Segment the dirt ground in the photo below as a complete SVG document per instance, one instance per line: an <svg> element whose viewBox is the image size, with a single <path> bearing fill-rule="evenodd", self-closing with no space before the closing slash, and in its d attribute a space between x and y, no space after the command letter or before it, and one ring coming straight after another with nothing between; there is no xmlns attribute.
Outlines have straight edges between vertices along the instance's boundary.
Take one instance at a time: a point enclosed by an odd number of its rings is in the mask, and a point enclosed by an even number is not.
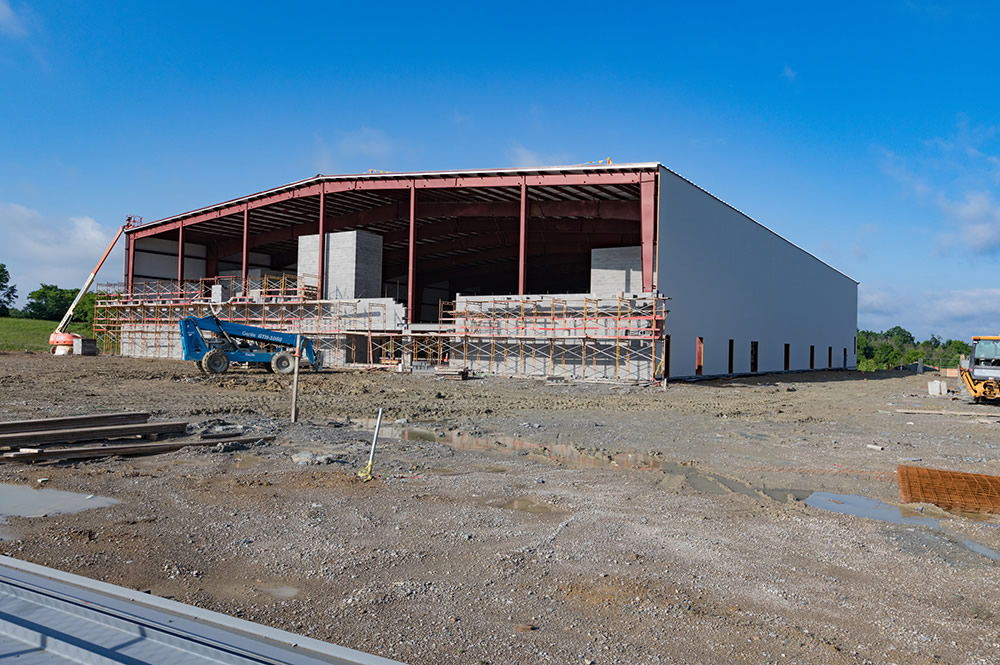
<svg viewBox="0 0 1000 665"><path fill-rule="evenodd" d="M802 500L814 492L860 495L899 505L894 470L901 463L1000 475L1000 409L927 396L928 376L824 372L675 384L667 388L597 384L546 385L539 381L490 378L458 382L380 372L303 374L300 424L287 424L289 378L248 371L203 377L191 363L0 353L0 420L122 410L151 410L156 420L184 418L199 424L223 421L277 436L273 444L226 452L200 447L158 456L39 466L0 463L0 482L36 485L110 497L120 504L73 514L7 519L0 552L418 665L508 663L817 663L1000 663L1000 577L997 562L963 544L963 540L1000 551L1000 528L982 516L954 515L930 506L904 506L904 514L940 518L939 528L885 522L812 508ZM372 482L362 484L355 474L367 458L371 419L383 406L387 421ZM900 408L975 410L983 417L898 414ZM329 456L324 464L296 464L291 456L302 451Z"/></svg>

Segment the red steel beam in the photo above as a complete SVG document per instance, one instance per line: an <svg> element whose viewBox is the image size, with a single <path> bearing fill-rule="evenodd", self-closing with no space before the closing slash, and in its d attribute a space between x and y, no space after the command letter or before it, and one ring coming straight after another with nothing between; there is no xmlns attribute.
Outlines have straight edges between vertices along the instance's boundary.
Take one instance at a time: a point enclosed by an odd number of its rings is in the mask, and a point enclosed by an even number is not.
<svg viewBox="0 0 1000 665"><path fill-rule="evenodd" d="M415 323L415 314L416 306L415 299L416 295L415 280L416 271L415 260L416 228L416 189L411 185L409 192L409 218L407 283L408 297L407 305L408 321L411 324Z"/></svg>
<svg viewBox="0 0 1000 665"><path fill-rule="evenodd" d="M243 210L242 253L241 251L242 265L241 269L243 289L242 295L245 297L249 295L248 282L248 265L249 243L249 206L245 206Z"/></svg>
<svg viewBox="0 0 1000 665"><path fill-rule="evenodd" d="M527 190L526 182L522 179L520 189L519 222L519 243L518 266L518 295L525 295L526 264L527 221L528 213Z"/></svg>
<svg viewBox="0 0 1000 665"><path fill-rule="evenodd" d="M318 250L318 275L317 277L318 299L325 299L325 284L326 276L325 272L326 250L326 243L325 239L326 231L325 200L325 192L321 191L319 195L319 215L317 228L319 245Z"/></svg>
<svg viewBox="0 0 1000 665"><path fill-rule="evenodd" d="M128 293L132 292L134 277L134 263L135 243L135 239L130 237L126 236L127 250L127 275L126 279L127 285L126 289Z"/></svg>
<svg viewBox="0 0 1000 665"><path fill-rule="evenodd" d="M654 287L654 252L656 237L656 220L655 216L656 206L655 196L656 192L656 174L650 173L644 173L640 183L641 203L641 254L642 276L642 292L651 292Z"/></svg>
<svg viewBox="0 0 1000 665"><path fill-rule="evenodd" d="M416 244L420 251L421 266L428 258L451 252L463 252L468 256L472 252L502 248L507 248L512 256L519 258L519 246L516 236L516 229L508 233L484 234L453 239L430 241L421 233L422 240ZM596 233L587 236L587 242L581 242L536 232L530 232L526 244L529 256L537 255L533 248L535 244L544 244L550 247L560 247L569 252L574 252L589 259L591 249L595 247L616 247L634 245L634 235L614 232ZM406 263L410 249L402 247L383 250L383 263Z"/></svg>
<svg viewBox="0 0 1000 665"><path fill-rule="evenodd" d="M527 186L575 186L641 184L642 178L651 176L651 172L615 172L611 173L589 173L545 174L526 176L511 175L442 177L421 179L374 179L340 180L306 183L279 192L263 193L253 200L223 205L213 210L189 213L181 219L170 219L162 223L153 223L130 232L133 237L147 237L179 228L180 224L192 225L236 214L247 208L252 209L297 198L315 196L322 192L327 194L347 191L455 188L518 187L523 183Z"/></svg>
<svg viewBox="0 0 1000 665"><path fill-rule="evenodd" d="M182 225L178 230L178 246L177 271L178 293L181 291L181 283L184 277L184 255L185 251L184 242L184 226Z"/></svg>
<svg viewBox="0 0 1000 665"><path fill-rule="evenodd" d="M606 201L584 200L574 201L528 202L528 212L529 218L568 217L578 217L620 222L640 222L639 201ZM518 219L520 206L518 202L500 203L473 203L427 202L421 204L421 217L426 218L460 218L469 217ZM354 213L329 217L326 226L327 231L379 223L405 218L397 204L389 204ZM303 235L318 234L318 223L313 220L250 236L250 248L278 242L294 240ZM239 251L242 243L240 238L218 240L219 256L228 256Z"/></svg>

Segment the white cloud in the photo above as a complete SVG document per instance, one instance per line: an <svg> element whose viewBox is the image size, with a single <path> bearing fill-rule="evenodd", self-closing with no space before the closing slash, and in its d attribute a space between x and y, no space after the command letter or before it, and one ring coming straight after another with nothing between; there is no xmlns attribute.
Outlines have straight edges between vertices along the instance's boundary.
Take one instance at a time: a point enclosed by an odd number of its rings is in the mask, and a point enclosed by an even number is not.
<svg viewBox="0 0 1000 665"><path fill-rule="evenodd" d="M992 254L1000 252L1000 158L1000 126L974 126L963 116L959 116L954 134L948 137L937 137L923 141L923 151L908 160L891 151L883 151L882 171L903 185L904 190L922 203L936 208L944 225L937 238L939 250L947 251L957 248L980 254Z"/></svg>
<svg viewBox="0 0 1000 665"><path fill-rule="evenodd" d="M379 160L389 159L393 151L393 143L383 130L370 128L362 128L352 132L341 133L338 142L338 148L341 153L347 155L358 155Z"/></svg>
<svg viewBox="0 0 1000 665"><path fill-rule="evenodd" d="M0 34L6 35L12 37L25 37L28 33L27 26L23 18L11 5L8 0L0 0Z"/></svg>
<svg viewBox="0 0 1000 665"><path fill-rule="evenodd" d="M398 145L383 130L375 128L362 128L352 131L338 132L336 139L331 146L323 136L316 136L313 154L313 167L322 174L366 172L370 169L391 170L392 162L397 159Z"/></svg>
<svg viewBox="0 0 1000 665"><path fill-rule="evenodd" d="M17 285L22 305L27 294L42 283L55 284L63 288L78 288L93 268L117 230L103 226L91 217L86 216L55 219L45 216L41 212L13 203L0 203L0 244L4 249L0 262L5 263L11 274L12 282ZM107 260L98 277L97 282L119 282L122 274L122 253L120 244Z"/></svg>
<svg viewBox="0 0 1000 665"><path fill-rule="evenodd" d="M534 167L543 166L562 165L570 163L571 159L566 153L549 153L545 154L531 150L519 143L514 143L507 151L506 156L509 164L514 167Z"/></svg>
<svg viewBox="0 0 1000 665"><path fill-rule="evenodd" d="M797 77L797 72L792 69L789 65L785 64L783 68L782 75L784 78L790 81L794 81Z"/></svg>
<svg viewBox="0 0 1000 665"><path fill-rule="evenodd" d="M899 325L909 330L919 339L927 339L932 333L944 338L968 340L974 334L1000 334L1000 288L980 288L914 291L897 287L873 287L862 283L859 289L858 320L859 329L884 330Z"/></svg>

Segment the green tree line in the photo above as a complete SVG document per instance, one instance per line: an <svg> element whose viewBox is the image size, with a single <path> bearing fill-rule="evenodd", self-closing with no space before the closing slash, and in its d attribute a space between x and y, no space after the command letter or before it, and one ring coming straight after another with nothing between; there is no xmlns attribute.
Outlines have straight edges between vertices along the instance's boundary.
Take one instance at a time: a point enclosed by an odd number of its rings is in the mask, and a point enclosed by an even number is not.
<svg viewBox="0 0 1000 665"><path fill-rule="evenodd" d="M65 289L49 284L40 284L39 288L28 293L26 304L20 309L13 307L18 292L16 285L11 284L11 276L5 264L0 263L0 317L35 319L60 321L80 289ZM92 328L95 296L92 292L84 295L74 313L72 321L86 324L88 328Z"/></svg>
<svg viewBox="0 0 1000 665"><path fill-rule="evenodd" d="M906 365L922 359L925 364L937 367L957 367L960 355L968 355L971 351L971 345L961 340L943 340L933 334L928 340L918 342L910 332L898 325L883 332L859 330L857 338L857 368L861 371L873 371Z"/></svg>

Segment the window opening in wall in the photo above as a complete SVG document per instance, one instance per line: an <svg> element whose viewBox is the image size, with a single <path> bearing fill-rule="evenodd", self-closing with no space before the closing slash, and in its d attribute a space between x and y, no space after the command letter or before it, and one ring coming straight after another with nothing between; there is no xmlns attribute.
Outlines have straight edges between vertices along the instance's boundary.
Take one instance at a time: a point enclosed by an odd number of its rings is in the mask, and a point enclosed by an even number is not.
<svg viewBox="0 0 1000 665"><path fill-rule="evenodd" d="M734 372L734 339L728 339L728 374L732 375Z"/></svg>
<svg viewBox="0 0 1000 665"><path fill-rule="evenodd" d="M809 366L810 370L815 369L815 345L810 345L809 358Z"/></svg>
<svg viewBox="0 0 1000 665"><path fill-rule="evenodd" d="M758 372L758 341L750 341L750 372L754 373Z"/></svg>
<svg viewBox="0 0 1000 665"><path fill-rule="evenodd" d="M833 365L832 364L832 346L831 346L829 347L828 348L828 369L832 369Z"/></svg>
<svg viewBox="0 0 1000 665"><path fill-rule="evenodd" d="M784 370L786 371L790 370L790 344L786 343L784 346Z"/></svg>
<svg viewBox="0 0 1000 665"><path fill-rule="evenodd" d="M843 348L843 368L847 369L847 348Z"/></svg>
<svg viewBox="0 0 1000 665"><path fill-rule="evenodd" d="M699 376L703 375L704 353L704 342L703 337L697 337L696 340L695 367L695 374Z"/></svg>

